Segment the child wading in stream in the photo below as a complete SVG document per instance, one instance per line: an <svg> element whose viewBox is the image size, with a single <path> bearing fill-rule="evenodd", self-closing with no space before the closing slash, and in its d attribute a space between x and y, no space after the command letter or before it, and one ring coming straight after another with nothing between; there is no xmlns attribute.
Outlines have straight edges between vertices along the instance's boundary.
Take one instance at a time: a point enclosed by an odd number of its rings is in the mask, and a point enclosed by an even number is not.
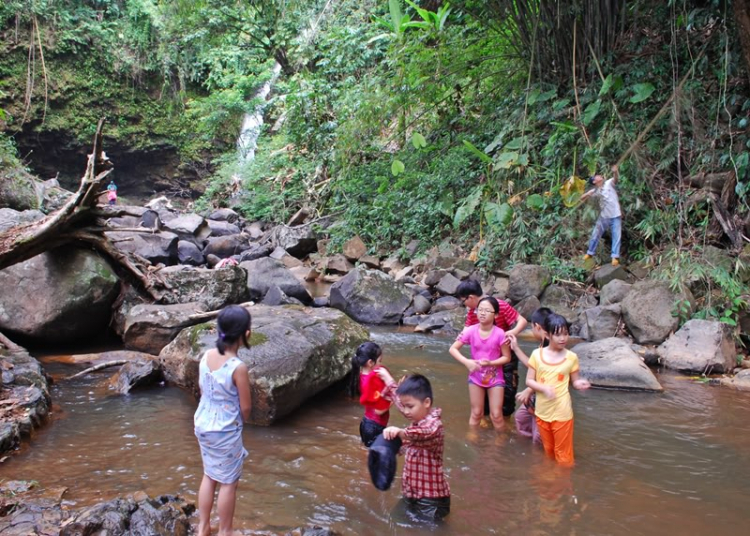
<svg viewBox="0 0 750 536"><path fill-rule="evenodd" d="M382 432L388 424L389 418L389 410L395 395L395 383L387 369L382 366L382 350L378 344L371 342L365 342L358 347L352 361L352 370L350 382L350 396L359 398L360 404L364 406L365 413L360 425L360 436L364 445L368 448Z"/></svg>
<svg viewBox="0 0 750 536"><path fill-rule="evenodd" d="M468 383L471 409L469 424L473 426L479 425L483 415L485 396L489 397L490 417L496 430L504 429L502 409L505 383L503 371L503 365L509 362L511 358L509 345L505 344L506 336L504 331L495 325L495 318L499 311L498 301L490 296L480 299L476 310L480 322L464 329L450 348L449 353L469 370ZM464 357L459 351L466 343L471 345L471 359Z"/></svg>
<svg viewBox="0 0 750 536"><path fill-rule="evenodd" d="M195 434L199 443L204 470L198 498L199 514L198 536L210 536L210 516L217 484L220 484L218 496L219 536L228 536L232 534L237 485L242 472L243 461L248 454L242 443L243 423L250 418L251 399L247 366L236 356L241 344L247 347L251 328L251 316L247 310L237 305L231 305L221 310L218 316L218 337L215 349L207 351L201 359L199 369L200 402L194 418Z"/></svg>
<svg viewBox="0 0 750 536"><path fill-rule="evenodd" d="M549 341L549 346L534 350L529 359L529 368L526 380L526 384L537 393L535 415L545 452L548 456L563 465L574 465L573 445L573 413L569 387L572 383L574 389L584 390L589 388L590 384L587 380L579 378L579 363L577 355L566 348L569 336L569 326L566 318L553 313L546 317L544 330ZM514 338L512 345L518 345Z"/></svg>

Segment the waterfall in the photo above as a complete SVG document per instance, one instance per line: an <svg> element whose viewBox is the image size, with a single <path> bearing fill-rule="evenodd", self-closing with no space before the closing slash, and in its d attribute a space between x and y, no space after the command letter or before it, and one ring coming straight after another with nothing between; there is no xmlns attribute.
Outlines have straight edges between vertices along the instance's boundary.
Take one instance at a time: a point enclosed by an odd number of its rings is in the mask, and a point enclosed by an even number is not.
<svg viewBox="0 0 750 536"><path fill-rule="evenodd" d="M254 96L255 99L260 99L262 102L256 106L252 113L246 113L243 118L241 129L237 141L237 149L240 160L246 162L253 160L257 146L257 142L263 122L263 113L265 106L265 101L269 94L281 71L281 66L277 61L272 70L272 76L257 92Z"/></svg>

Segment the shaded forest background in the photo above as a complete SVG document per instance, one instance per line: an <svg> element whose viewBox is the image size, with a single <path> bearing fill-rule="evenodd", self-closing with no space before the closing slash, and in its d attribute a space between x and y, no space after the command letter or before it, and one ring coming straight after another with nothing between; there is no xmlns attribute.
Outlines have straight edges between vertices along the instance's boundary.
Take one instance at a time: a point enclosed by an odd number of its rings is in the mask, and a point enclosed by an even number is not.
<svg viewBox="0 0 750 536"><path fill-rule="evenodd" d="M548 264L559 279L582 281L587 275L580 262L597 207L578 207L560 192L571 176L586 177L620 163L626 262L669 280L673 286L690 285L701 300L697 315L740 323L747 306L750 161L748 63L750 56L750 1L521 0L463 1L339 0L6 0L0 7L0 179L9 184L23 171L75 181L81 175L98 117L107 116L105 148L114 162L122 195L136 203L159 192L195 204L197 209L230 205L249 219L283 222L303 206L316 215L336 214L336 225L327 229L333 250L356 233L377 253L405 253L405 246L416 239L423 250L445 241L459 243L485 268L501 268L520 261ZM256 156L251 162L238 156L235 143L243 116L263 104L253 97L279 64L282 72L264 109L265 123ZM146 178L151 169L159 169L159 179Z"/></svg>

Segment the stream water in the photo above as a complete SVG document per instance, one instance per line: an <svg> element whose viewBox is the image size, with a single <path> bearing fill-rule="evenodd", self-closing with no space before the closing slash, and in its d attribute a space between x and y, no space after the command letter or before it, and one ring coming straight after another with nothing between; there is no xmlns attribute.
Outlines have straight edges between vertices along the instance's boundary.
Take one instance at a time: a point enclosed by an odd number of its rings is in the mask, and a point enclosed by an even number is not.
<svg viewBox="0 0 750 536"><path fill-rule="evenodd" d="M411 371L427 374L433 384L436 405L442 408L446 434L445 464L452 491L452 512L442 527L417 527L399 507L400 477L389 492L379 492L370 484L357 429L363 410L340 391L326 393L271 428L246 426L243 439L250 453L239 488L235 527L244 530L284 530L309 523L328 526L345 535L418 534L429 530L444 534L572 534L623 535L701 534L744 535L748 533L747 499L750 494L750 394L694 383L679 375L660 373L664 394L651 394L596 390L574 393L576 468L562 471L544 457L541 448L514 433L512 419L503 435L486 428L473 435L469 432L466 371L447 354L450 338L374 329L372 338L384 347L384 362L396 376ZM178 388L158 387L122 396L109 395L103 385L111 370L74 381L60 381L53 387L54 417L21 451L0 464L0 479L32 479L47 487L67 486L65 501L72 506L81 506L141 490L151 494L178 493L195 502L202 466L191 423L197 401ZM70 375L73 367L45 357L45 367L52 375ZM392 424L405 424L396 410L391 417Z"/></svg>

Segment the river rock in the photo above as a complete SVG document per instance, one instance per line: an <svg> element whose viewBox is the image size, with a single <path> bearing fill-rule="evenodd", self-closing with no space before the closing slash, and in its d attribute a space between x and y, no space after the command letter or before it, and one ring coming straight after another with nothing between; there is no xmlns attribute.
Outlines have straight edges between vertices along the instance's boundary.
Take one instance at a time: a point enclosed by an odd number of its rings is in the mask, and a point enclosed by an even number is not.
<svg viewBox="0 0 750 536"><path fill-rule="evenodd" d="M404 268L404 265L397 256L390 256L384 260L381 264L381 268L385 273L390 274L395 274L400 270Z"/></svg>
<svg viewBox="0 0 750 536"><path fill-rule="evenodd" d="M224 221L218 221L210 219L206 221L210 230L210 236L216 237L221 236L236 235L240 233L240 229L237 225Z"/></svg>
<svg viewBox="0 0 750 536"><path fill-rule="evenodd" d="M336 254L328 258L325 262L326 270L330 272L342 274L346 274L353 270L354 266L344 255L340 254Z"/></svg>
<svg viewBox="0 0 750 536"><path fill-rule="evenodd" d="M211 235L211 229L204 218L196 214L185 214L176 217L168 221L164 221L164 229L175 234L181 239L185 239L195 241L200 244Z"/></svg>
<svg viewBox="0 0 750 536"><path fill-rule="evenodd" d="M344 243L342 250L344 257L352 262L356 262L367 253L367 247L360 237L358 235L353 237Z"/></svg>
<svg viewBox="0 0 750 536"><path fill-rule="evenodd" d="M464 328L465 316L463 309L455 309L453 310L435 313L422 317L419 323L415 328L414 332L435 332L437 331L448 334L457 334Z"/></svg>
<svg viewBox="0 0 750 536"><path fill-rule="evenodd" d="M519 302L525 298L532 296L539 298L551 281L551 276L549 270L542 266L526 264L521 264L514 267L509 274L509 287L507 296L509 300L515 303Z"/></svg>
<svg viewBox="0 0 750 536"><path fill-rule="evenodd" d="M450 273L446 273L439 281L435 288L440 294L445 295L455 295L456 292L461 282L455 276Z"/></svg>
<svg viewBox="0 0 750 536"><path fill-rule="evenodd" d="M133 306L125 314L122 336L125 347L129 349L156 355L168 344L173 340L182 329L190 325L200 323L200 319L191 321L190 317L207 310L203 303L193 302L168 305L142 304Z"/></svg>
<svg viewBox="0 0 750 536"><path fill-rule="evenodd" d="M629 278L627 273L622 266L613 266L610 264L606 264L596 270L593 275L595 284L598 288L602 288L610 282L616 280L627 281Z"/></svg>
<svg viewBox="0 0 750 536"><path fill-rule="evenodd" d="M419 293L413 297L413 307L416 314L425 314L429 312L431 308L431 301Z"/></svg>
<svg viewBox="0 0 750 536"><path fill-rule="evenodd" d="M380 260L378 257L370 255L365 255L359 259L359 262L364 265L368 268L376 269L380 269L381 265Z"/></svg>
<svg viewBox="0 0 750 536"><path fill-rule="evenodd" d="M720 383L725 386L732 387L739 390L746 391L750 391L750 369L743 369L734 376L730 377L724 377L720 379Z"/></svg>
<svg viewBox="0 0 750 536"><path fill-rule="evenodd" d="M514 307L518 312L522 316L529 322L531 321L531 315L542 305L537 297L532 295L525 298L516 304Z"/></svg>
<svg viewBox="0 0 750 536"><path fill-rule="evenodd" d="M269 256L275 249L269 244L252 244L250 248L242 252L239 257L239 263L250 261Z"/></svg>
<svg viewBox="0 0 750 536"><path fill-rule="evenodd" d="M0 271L0 330L35 339L46 344L70 341L80 338L87 339L106 330L111 314L111 306L119 291L119 281L108 263L92 251L69 247L49 251Z"/></svg>
<svg viewBox="0 0 750 536"><path fill-rule="evenodd" d="M587 338L591 341L595 341L614 337L617 335L621 314L621 308L619 304L605 306L598 306L587 310L583 312L585 320Z"/></svg>
<svg viewBox="0 0 750 536"><path fill-rule="evenodd" d="M235 235L216 236L212 236L207 239L203 252L205 256L214 255L222 259L243 253L248 246L247 237L242 234L233 234ZM267 255L271 248L267 248L263 256Z"/></svg>
<svg viewBox="0 0 750 536"><path fill-rule="evenodd" d="M306 304L310 304L313 300L306 289L294 275L279 261L268 257L251 261L243 262L239 265L247 271L246 285L251 299L261 301L272 286L277 286L284 294L295 298Z"/></svg>
<svg viewBox="0 0 750 536"><path fill-rule="evenodd" d="M197 268L184 266L176 266L163 269L158 274L171 286L171 290L165 291L161 302L168 305L201 302L207 310L217 310L229 304L234 304L246 301L248 297L246 283L247 275L244 269L238 266L228 266L218 269Z"/></svg>
<svg viewBox="0 0 750 536"><path fill-rule="evenodd" d="M298 299L287 296L277 285L272 285L267 292L261 303L264 305L273 306L294 304L297 305L303 305ZM320 306L315 304L315 300L313 300L312 305L315 306Z"/></svg>
<svg viewBox="0 0 750 536"><path fill-rule="evenodd" d="M436 300L432 306L431 310L433 313L437 313L445 311L450 311L462 306L462 304L460 300L452 296L445 296Z"/></svg>
<svg viewBox="0 0 750 536"><path fill-rule="evenodd" d="M11 172L4 169L0 177L0 206L7 207L11 209L20 211L29 210L33 210L42 208L42 200L37 185L39 181L30 174L21 169Z"/></svg>
<svg viewBox="0 0 750 536"><path fill-rule="evenodd" d="M301 226L291 227L284 225L279 225L272 230L270 235L272 243L274 247L282 247L291 255L301 259L307 255L316 251L318 238L311 225L306 224Z"/></svg>
<svg viewBox="0 0 750 536"><path fill-rule="evenodd" d="M731 327L723 322L694 319L687 322L673 335L658 348L658 352L664 365L672 369L710 374L718 372L729 373L737 366L737 351Z"/></svg>
<svg viewBox="0 0 750 536"><path fill-rule="evenodd" d="M411 292L403 283L395 281L392 277L380 271L357 268L333 285L330 290L330 306L343 311L357 321L370 324L395 324L399 322L404 312L411 302Z"/></svg>
<svg viewBox="0 0 750 536"><path fill-rule="evenodd" d="M542 294L540 301L540 306L550 308L551 310L567 319L571 324L577 320L578 314L573 308L574 296L566 289L560 285L553 284L548 286Z"/></svg>
<svg viewBox="0 0 750 536"><path fill-rule="evenodd" d="M446 274L449 273L445 270L440 269L436 270L431 270L425 273L425 275L423 279L423 283L429 287L433 287L437 285Z"/></svg>
<svg viewBox="0 0 750 536"><path fill-rule="evenodd" d="M19 225L29 223L40 220L46 216L40 210L29 210L19 211L9 208L0 208L0 233L4 232Z"/></svg>
<svg viewBox="0 0 750 536"><path fill-rule="evenodd" d="M250 340L251 349L240 348L239 357L248 367L252 393L251 423L268 425L280 418L291 413L308 399L324 389L342 380L351 370L351 357L359 344L367 340L370 335L364 328L339 311L329 308L309 308L291 305L276 307L257 305L250 308L253 334ZM168 380L199 395L198 384L198 366L200 358L205 351L215 346L215 322L186 328L162 351L159 357Z"/></svg>
<svg viewBox="0 0 750 536"><path fill-rule="evenodd" d="M663 391L663 388L649 368L631 348L627 340L612 337L589 343L580 343L571 350L578 355L580 366L580 376L590 381L593 387L633 390Z"/></svg>
<svg viewBox="0 0 750 536"><path fill-rule="evenodd" d="M19 347L12 350L0 346L0 369L2 373L2 389L0 389L0 399L3 403L4 416L0 422L0 454L17 448L21 440L29 437L33 430L43 424L47 419L51 406L51 402L47 378L39 362L28 354L25 349Z"/></svg>
<svg viewBox="0 0 750 536"><path fill-rule="evenodd" d="M178 236L173 233L164 231L150 232L116 231L106 233L107 237L113 242L115 247L122 252L133 253L144 258L153 264L163 264L168 265L173 263L177 258Z"/></svg>
<svg viewBox="0 0 750 536"><path fill-rule="evenodd" d="M622 280L616 279L611 281L602 287L600 293L600 305L604 306L622 302L622 301L630 290L632 285Z"/></svg>
<svg viewBox="0 0 750 536"><path fill-rule="evenodd" d="M111 389L121 394L128 394L133 388L150 386L163 381L163 376L162 371L155 355L150 359L143 359L126 363L120 369L109 381Z"/></svg>
<svg viewBox="0 0 750 536"><path fill-rule="evenodd" d="M227 208L221 208L211 212L208 218L209 220L220 221L226 222L234 224L238 222L240 218L238 214L234 210Z"/></svg>
<svg viewBox="0 0 750 536"><path fill-rule="evenodd" d="M637 343L645 345L652 344L660 344L679 326L679 319L673 315L681 302L686 308L685 314L690 314L693 309L693 297L687 290L677 294L671 291L666 282L651 280L643 280L633 285L621 304L623 317L630 332Z"/></svg>
<svg viewBox="0 0 750 536"><path fill-rule="evenodd" d="M182 240L178 241L177 254L179 264L195 266L199 266L205 262L204 256L201 250L193 242Z"/></svg>

